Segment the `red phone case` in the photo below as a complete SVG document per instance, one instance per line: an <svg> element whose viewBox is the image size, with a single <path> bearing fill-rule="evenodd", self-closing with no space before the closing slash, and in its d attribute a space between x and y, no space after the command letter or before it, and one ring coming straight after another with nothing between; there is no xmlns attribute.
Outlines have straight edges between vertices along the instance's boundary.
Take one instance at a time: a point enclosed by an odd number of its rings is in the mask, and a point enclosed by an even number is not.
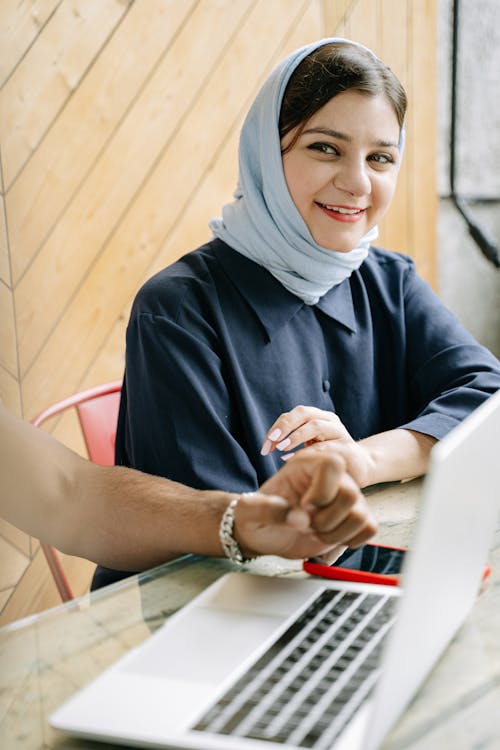
<svg viewBox="0 0 500 750"><path fill-rule="evenodd" d="M395 586L399 584L399 575L387 575L334 566L309 560L303 561L303 570L313 575L338 580L351 581L363 583L381 584ZM370 545L405 551L405 548L388 545Z"/></svg>
<svg viewBox="0 0 500 750"><path fill-rule="evenodd" d="M351 581L363 583L369 583L396 586L400 583L398 575L386 575L346 568L344 568L317 562L313 560L304 560L303 565L304 571L316 576L338 580ZM491 569L487 563L484 568L482 579L483 581L490 575ZM405 551L405 548L388 545L371 545Z"/></svg>

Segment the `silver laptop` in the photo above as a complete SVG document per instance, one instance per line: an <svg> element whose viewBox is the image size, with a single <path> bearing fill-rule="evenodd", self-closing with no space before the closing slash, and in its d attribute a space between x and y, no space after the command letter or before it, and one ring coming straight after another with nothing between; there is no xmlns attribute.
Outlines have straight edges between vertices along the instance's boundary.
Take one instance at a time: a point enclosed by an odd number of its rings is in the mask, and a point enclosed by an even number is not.
<svg viewBox="0 0 500 750"><path fill-rule="evenodd" d="M243 572L226 574L164 624L153 636L119 660L57 710L50 718L51 725L76 735L139 746L247 750L268 748L360 749L371 750L378 747L469 612L477 594L499 511L500 464L498 450L500 430L500 395L499 391L434 447L424 489L420 518L403 571L403 587L365 585L315 578L274 578Z"/></svg>

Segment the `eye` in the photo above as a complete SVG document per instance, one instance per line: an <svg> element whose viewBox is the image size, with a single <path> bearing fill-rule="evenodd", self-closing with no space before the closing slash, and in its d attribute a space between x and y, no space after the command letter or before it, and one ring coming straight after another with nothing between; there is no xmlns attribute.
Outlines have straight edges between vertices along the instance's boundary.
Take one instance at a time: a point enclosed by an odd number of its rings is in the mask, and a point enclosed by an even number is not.
<svg viewBox="0 0 500 750"><path fill-rule="evenodd" d="M338 155L339 153L335 146L329 143L325 142L316 142L309 144L307 148L314 151L327 155Z"/></svg>
<svg viewBox="0 0 500 750"><path fill-rule="evenodd" d="M396 163L395 160L391 154L387 153L376 153L369 156L369 160L373 162L377 165L384 166Z"/></svg>

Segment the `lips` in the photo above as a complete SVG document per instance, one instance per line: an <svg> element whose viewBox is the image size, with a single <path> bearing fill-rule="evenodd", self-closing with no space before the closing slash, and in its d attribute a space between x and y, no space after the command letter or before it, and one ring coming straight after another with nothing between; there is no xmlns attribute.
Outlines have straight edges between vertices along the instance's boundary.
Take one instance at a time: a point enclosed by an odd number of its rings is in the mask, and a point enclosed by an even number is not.
<svg viewBox="0 0 500 750"><path fill-rule="evenodd" d="M360 220L364 215L367 209L363 208L360 208L327 204L316 202L316 205L328 216L338 221L347 222L355 222Z"/></svg>

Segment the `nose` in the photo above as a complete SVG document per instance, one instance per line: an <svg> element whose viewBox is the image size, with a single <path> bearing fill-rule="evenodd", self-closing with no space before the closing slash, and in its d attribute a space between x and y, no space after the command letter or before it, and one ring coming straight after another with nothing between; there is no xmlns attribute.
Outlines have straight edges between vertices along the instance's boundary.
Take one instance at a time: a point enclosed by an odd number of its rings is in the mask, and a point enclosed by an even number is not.
<svg viewBox="0 0 500 750"><path fill-rule="evenodd" d="M339 167L333 179L334 186L338 189L354 196L361 196L371 193L371 183L367 171L367 166L364 159L353 158L344 161L342 165L338 165Z"/></svg>

